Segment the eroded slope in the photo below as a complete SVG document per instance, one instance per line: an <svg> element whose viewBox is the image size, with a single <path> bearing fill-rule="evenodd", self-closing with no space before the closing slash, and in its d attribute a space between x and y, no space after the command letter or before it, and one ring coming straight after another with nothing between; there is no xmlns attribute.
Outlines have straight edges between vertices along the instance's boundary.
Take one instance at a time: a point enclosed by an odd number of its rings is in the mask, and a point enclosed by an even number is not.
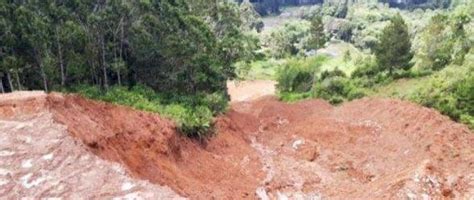
<svg viewBox="0 0 474 200"><path fill-rule="evenodd" d="M469 199L474 197L474 135L463 125L454 122L435 111L402 101L383 99L364 99L351 102L335 107L321 100L312 100L291 104L283 103L272 97L264 97L256 100L234 103L227 114L217 119L217 135L204 142L187 139L176 132L173 123L154 114L138 111L128 108L84 99L75 95L43 94L40 98L34 95L20 101L10 96L0 103L2 118L0 129L7 139L2 141L2 154L16 165L9 166L2 160L2 169L11 170L0 175L17 173L11 180L25 178L32 189L28 190L19 183L8 182L23 193L11 193L4 184L1 188L5 195L16 197L20 194L47 194L34 192L38 186L50 184L50 179L41 180L41 174L51 173L74 180L84 176L94 176L89 179L80 179L85 186L75 191L99 197L119 196L130 194L122 189L134 185L147 199L157 199L148 195L163 195L160 199L174 198L176 194L193 199L275 199L279 198L302 199L420 199L424 198L445 199ZM47 168L54 165L43 160L56 148L58 157L66 168ZM117 166L123 166L125 170L118 180L108 178ZM37 173L27 177L30 165L37 166ZM32 137L33 141L24 146L21 137ZM36 155L36 146L45 143L49 144ZM130 179L128 173L136 178L149 181L158 185ZM64 187L69 188L76 182L63 181ZM82 155L90 155L91 161L80 159ZM18 153L24 147L23 154L10 154L13 150ZM96 184L108 185L102 189L96 188ZM18 149L9 150L13 145L18 143ZM59 148L53 141L62 141ZM167 185L174 191L158 186ZM28 122L29 126L17 125ZM60 197L64 193L53 193ZM109 160L121 165L111 164Z"/></svg>

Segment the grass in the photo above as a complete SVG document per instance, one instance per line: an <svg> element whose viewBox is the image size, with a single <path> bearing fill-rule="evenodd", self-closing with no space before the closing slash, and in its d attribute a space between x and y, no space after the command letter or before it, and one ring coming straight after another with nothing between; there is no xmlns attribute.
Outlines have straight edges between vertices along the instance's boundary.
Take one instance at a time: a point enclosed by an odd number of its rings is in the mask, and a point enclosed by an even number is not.
<svg viewBox="0 0 474 200"><path fill-rule="evenodd" d="M414 94L415 92L420 90L424 85L426 85L430 78L429 76L427 77L422 77L414 79L410 78L399 79L386 85L379 85L374 88L367 90L369 96L378 97L394 98L405 99Z"/></svg>
<svg viewBox="0 0 474 200"><path fill-rule="evenodd" d="M260 60L254 61L250 63L245 63L241 62L237 64L237 68L239 72L238 74L239 78L245 80L275 80L276 76L276 72L279 67L285 63L286 63L286 59L276 59L270 58L272 59L264 60Z"/></svg>

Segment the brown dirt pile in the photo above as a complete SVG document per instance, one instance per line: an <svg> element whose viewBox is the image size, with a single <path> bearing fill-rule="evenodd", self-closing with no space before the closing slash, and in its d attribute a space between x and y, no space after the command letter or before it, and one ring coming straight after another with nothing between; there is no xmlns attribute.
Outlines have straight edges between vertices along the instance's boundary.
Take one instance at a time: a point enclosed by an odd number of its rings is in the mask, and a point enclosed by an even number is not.
<svg viewBox="0 0 474 200"><path fill-rule="evenodd" d="M424 198L445 199L468 199L474 197L474 135L463 125L457 124L435 111L402 101L379 99L364 99L351 102L335 107L321 100L313 100L290 104L280 102L273 97L264 97L253 101L235 102L227 114L217 119L217 135L202 143L183 137L175 131L173 123L154 114L137 111L125 107L92 101L75 96L52 94L43 102L56 121L66 126L69 133L78 140L83 142L89 151L102 158L122 164L136 177L169 187L179 194L192 199L301 199L355 199L420 199ZM3 108L10 113L17 114L18 108Z"/></svg>
<svg viewBox="0 0 474 200"><path fill-rule="evenodd" d="M266 97L249 104L234 105L240 107L242 112L246 112L258 118L260 122L260 128L255 140L267 149L261 153L265 164L270 166L266 173L271 175L265 187L269 197L287 196L291 198L306 197L318 197L336 199L352 199L356 198L369 199L411 199L435 198L460 199L474 197L474 136L465 126L454 122L436 111L403 101L383 99L364 99L350 102L338 107L334 107L322 101L316 100L305 101L294 104L288 104L276 101L274 98Z"/></svg>

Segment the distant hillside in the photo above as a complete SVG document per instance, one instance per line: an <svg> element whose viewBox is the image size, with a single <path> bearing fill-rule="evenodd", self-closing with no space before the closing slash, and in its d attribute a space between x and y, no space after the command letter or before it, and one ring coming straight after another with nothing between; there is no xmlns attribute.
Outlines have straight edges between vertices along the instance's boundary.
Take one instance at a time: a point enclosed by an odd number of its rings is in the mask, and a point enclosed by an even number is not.
<svg viewBox="0 0 474 200"><path fill-rule="evenodd" d="M348 4L360 2L373 2L388 3L390 7L395 7L403 9L429 8L448 8L451 4L464 0L237 0L237 2L241 3L244 1L249 1L254 4L257 11L262 15L266 15L280 12L281 7L286 6L293 6L308 5L328 3L333 4Z"/></svg>

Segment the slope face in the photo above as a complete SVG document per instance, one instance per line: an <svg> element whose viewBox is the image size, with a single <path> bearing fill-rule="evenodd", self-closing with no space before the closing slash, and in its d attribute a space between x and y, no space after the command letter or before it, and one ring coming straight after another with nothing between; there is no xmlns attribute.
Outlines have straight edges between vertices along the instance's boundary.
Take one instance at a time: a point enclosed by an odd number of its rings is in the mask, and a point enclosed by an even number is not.
<svg viewBox="0 0 474 200"><path fill-rule="evenodd" d="M32 93L18 93L0 96L0 198L5 199L15 199L26 198L37 199L61 197L68 199L101 199L124 198L171 199L181 199L178 195L168 188L152 184L147 181L138 180L131 178L124 168L118 164L103 160L87 150L83 144L77 141L67 132L66 127L54 122L52 113L47 109L47 95L41 92Z"/></svg>
<svg viewBox="0 0 474 200"><path fill-rule="evenodd" d="M0 187L0 192L11 197L51 194L68 197L68 192L55 192L56 185L43 190L43 185L57 183L78 194L88 194L92 197L106 197L130 195L139 195L147 199L162 199L177 198L176 194L193 199L299 199L420 199L424 198L443 199L469 199L474 197L474 135L463 125L457 124L435 111L402 101L383 99L362 99L336 107L318 99L291 104L282 103L273 97L265 97L250 101L234 102L229 112L216 120L218 135L202 143L188 139L175 132L173 123L154 114L137 111L124 107L87 100L76 96L55 94L47 95L42 94L20 100L16 97L0 101L1 118L0 129L3 135L1 156L11 160L1 160L2 179L10 181ZM157 184L169 186L172 190L142 181L130 179L128 175ZM60 179L59 183L43 177L44 173ZM81 181L82 187L73 187L77 182L67 180ZM30 144L22 141L22 137L31 138ZM119 172L113 171L123 165L125 171ZM8 187L14 188L21 193L12 193ZM48 159L53 152L52 164ZM134 192L126 190L132 186ZM16 163L10 167L7 162ZM26 180L26 186L20 180ZM89 159L81 159L87 155Z"/></svg>
<svg viewBox="0 0 474 200"><path fill-rule="evenodd" d="M225 130L219 133L218 137L213 139L204 145L183 136L175 131L175 127L170 121L161 118L155 114L137 111L129 108L87 100L77 96L50 95L47 100L56 121L66 125L71 135L86 144L89 150L102 158L123 164L134 176L168 186L181 195L198 199L208 199L212 197L220 199L247 198L252 199L259 179L263 174L259 169L260 165L257 154L238 133Z"/></svg>

